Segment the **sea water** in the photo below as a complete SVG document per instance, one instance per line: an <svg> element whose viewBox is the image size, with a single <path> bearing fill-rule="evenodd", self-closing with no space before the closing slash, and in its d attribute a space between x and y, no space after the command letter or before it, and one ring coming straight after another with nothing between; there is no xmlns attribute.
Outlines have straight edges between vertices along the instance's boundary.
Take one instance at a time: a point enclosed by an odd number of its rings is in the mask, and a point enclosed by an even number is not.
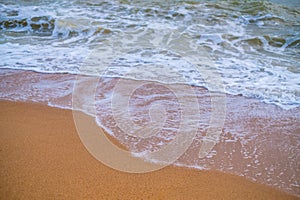
<svg viewBox="0 0 300 200"><path fill-rule="evenodd" d="M177 77L167 71L164 77L164 69L171 65L173 71L183 76L186 83L205 86L199 78L199 72L185 58L177 49L179 45L185 45L183 50L190 51L198 51L199 56L209 56L210 62L221 74L226 92L232 94L241 94L248 97L254 97L266 102L275 104L285 109L296 107L300 105L299 54L300 32L299 1L286 1L282 3L275 1L168 1L164 2L152 1L59 1L2 1L0 9L0 20L1 68L32 70L45 73L86 73L93 74L98 73L99 64L93 67L86 60L93 51L104 51L112 49L115 44L121 46L113 51L120 51L120 57L111 58L110 71L106 76L124 76L124 72L129 68L140 67L139 74L130 78L137 79L176 82ZM89 70L81 70L88 66Z"/></svg>

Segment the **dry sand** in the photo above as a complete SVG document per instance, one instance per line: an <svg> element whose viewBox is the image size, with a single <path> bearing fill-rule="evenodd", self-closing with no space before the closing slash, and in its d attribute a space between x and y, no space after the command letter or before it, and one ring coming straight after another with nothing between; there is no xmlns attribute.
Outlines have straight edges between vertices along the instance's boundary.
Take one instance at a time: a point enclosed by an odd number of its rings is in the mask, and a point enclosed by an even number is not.
<svg viewBox="0 0 300 200"><path fill-rule="evenodd" d="M234 199L299 199L278 190L246 180L245 178L214 171L202 171L170 166L158 171L142 174L128 174L111 169L92 157L87 151L81 142L75 128L71 111L53 108L41 105L28 103L20 103L1 101L0 130L0 199L118 199Z"/></svg>

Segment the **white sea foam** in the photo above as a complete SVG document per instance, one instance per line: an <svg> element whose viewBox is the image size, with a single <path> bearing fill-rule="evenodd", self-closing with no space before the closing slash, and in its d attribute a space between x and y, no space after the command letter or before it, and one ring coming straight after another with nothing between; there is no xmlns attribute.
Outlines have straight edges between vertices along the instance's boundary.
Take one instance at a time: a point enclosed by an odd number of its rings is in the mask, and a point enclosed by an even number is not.
<svg viewBox="0 0 300 200"><path fill-rule="evenodd" d="M190 5L178 2L172 6L166 3L167 7L143 9L138 6L106 2L94 7L83 4L78 7L70 2L63 1L59 3L36 6L25 2L23 6L6 4L1 6L3 20L1 38L1 68L23 69L49 73L78 73L99 74L99 62L91 59L90 54L96 51L103 51L113 45L119 45L123 48L122 53L115 56L122 56L110 59L109 70L104 76L121 77L130 69L139 68L138 74L126 78L160 81L171 83L179 82L180 77L184 77L184 82L193 85L206 86L201 73L193 63L189 63L185 56L178 52L178 46L183 45L186 51L199 51L198 56L210 56L211 67L216 67L222 75L226 92L233 94L243 94L244 96L258 98L267 103L273 103L286 109L298 107L300 103L299 89L299 59L297 59L297 46L300 40L296 33L287 35L290 31L297 32L297 27L286 27L290 19L295 24L299 24L299 20L292 15L292 11L277 6L274 14L269 13L253 15L240 13L237 9L236 14L230 11L214 8L209 4L200 4ZM284 25L287 29L272 35L268 28L273 29ZM279 25L267 24L254 24L258 21L268 23L274 21ZM107 55L100 53L102 61ZM173 53L173 58L169 55Z"/></svg>

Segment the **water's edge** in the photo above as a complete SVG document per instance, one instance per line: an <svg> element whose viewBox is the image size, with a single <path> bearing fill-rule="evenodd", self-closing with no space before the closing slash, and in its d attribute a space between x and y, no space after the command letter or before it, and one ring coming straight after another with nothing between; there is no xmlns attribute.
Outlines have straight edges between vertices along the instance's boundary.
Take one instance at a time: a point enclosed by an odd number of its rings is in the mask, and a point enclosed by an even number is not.
<svg viewBox="0 0 300 200"><path fill-rule="evenodd" d="M192 87L196 96L189 96L187 99L197 97L199 105L199 125L195 136L188 150L174 164L180 166L189 167L203 170L208 169L217 170L238 175L285 191L299 196L300 192L298 166L300 156L299 147L300 108L285 110L277 106L263 103L258 100L241 96L226 95L226 112L224 124L218 142L209 154L203 159L198 158L199 149L205 139L212 114L211 94L203 87ZM174 95L178 90L171 90L173 86L156 82L126 80L115 78L102 78L98 80L93 105L96 113L89 112L90 106L86 97L86 88L80 93L83 99L82 109L79 110L95 118L98 124L119 141L132 151L134 156L140 156L147 159L147 152L156 151L173 140L179 127L176 125L183 122L180 116L178 104L178 98L186 96L185 91ZM92 80L87 75L82 79L76 75L66 74L46 74L20 70L0 70L0 99L4 100L39 103L54 107L65 109L73 109L72 101L74 90L74 86L84 80ZM136 138L126 135L120 124L128 123L128 118L122 119L124 107L119 113L113 106L113 95L122 92L119 85L123 86L137 85L132 93L128 108L130 120L135 123L147 126L153 103L159 103L165 110L166 121L160 132L146 140ZM162 124L153 124L157 127ZM174 88L180 88L179 84Z"/></svg>

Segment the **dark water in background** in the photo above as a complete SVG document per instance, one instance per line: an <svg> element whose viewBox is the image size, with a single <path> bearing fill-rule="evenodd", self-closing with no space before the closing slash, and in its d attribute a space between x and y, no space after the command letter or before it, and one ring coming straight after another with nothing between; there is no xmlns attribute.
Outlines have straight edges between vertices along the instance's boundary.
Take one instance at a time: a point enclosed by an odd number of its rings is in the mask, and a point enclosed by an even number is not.
<svg viewBox="0 0 300 200"><path fill-rule="evenodd" d="M72 95L76 74L96 75L104 78L99 83L96 99L98 123L110 133L129 146L135 155L144 157L145 151L158 149L173 139L181 119L177 111L181 109L172 101L174 97L156 85L152 87L143 84L132 93L132 101L130 107L132 122L143 123L149 121L148 111L154 101L160 100L166 108L167 118L161 132L147 142L122 135L120 128L115 126L115 119L123 114L111 110L112 91L118 82L113 77L121 77L130 80L147 80L155 83L186 84L197 86L203 86L207 89L245 97L227 95L227 108L224 128L216 146L208 156L201 160L195 158L201 142L205 137L201 134L206 131L211 108L211 99L206 90L196 87L201 113L199 130L189 150L176 164L182 166L203 169L214 169L241 175L253 180L279 188L296 195L300 196L300 150L300 116L299 112L300 94L300 1L292 1L173 1L78 1L51 0L46 1L0 1L0 99L41 102L55 107L72 108ZM188 96L184 91L176 96ZM127 118L119 124L129 123ZM89 114L94 114L87 109L84 110ZM8 69L18 69L21 71L12 71ZM83 90L82 96L86 95Z"/></svg>

